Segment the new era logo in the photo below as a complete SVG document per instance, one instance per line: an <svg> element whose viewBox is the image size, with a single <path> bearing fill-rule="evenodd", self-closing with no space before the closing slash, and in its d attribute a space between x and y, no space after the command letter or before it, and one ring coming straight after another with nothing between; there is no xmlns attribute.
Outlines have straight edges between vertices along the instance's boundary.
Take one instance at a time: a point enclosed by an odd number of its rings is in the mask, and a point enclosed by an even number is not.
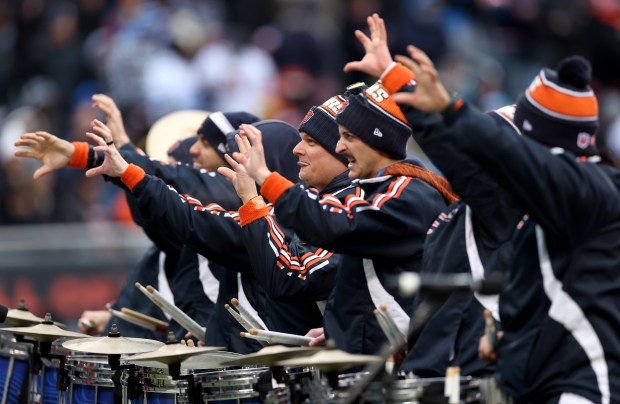
<svg viewBox="0 0 620 404"><path fill-rule="evenodd" d="M226 153L226 148L223 143L219 143L217 147L218 150L222 153Z"/></svg>
<svg viewBox="0 0 620 404"><path fill-rule="evenodd" d="M532 124L527 120L524 120L523 125L523 130L530 132L533 128Z"/></svg>
<svg viewBox="0 0 620 404"><path fill-rule="evenodd" d="M373 132L373 136L374 135L378 137L383 137L383 135L381 131L377 128L375 128Z"/></svg>

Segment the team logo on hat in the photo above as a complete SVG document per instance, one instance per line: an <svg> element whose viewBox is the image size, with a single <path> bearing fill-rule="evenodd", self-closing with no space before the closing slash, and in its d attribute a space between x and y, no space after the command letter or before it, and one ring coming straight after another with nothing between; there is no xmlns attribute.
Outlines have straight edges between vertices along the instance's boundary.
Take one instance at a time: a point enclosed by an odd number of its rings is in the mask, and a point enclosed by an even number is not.
<svg viewBox="0 0 620 404"><path fill-rule="evenodd" d="M373 136L374 135L378 137L383 137L383 133L377 128L375 128L373 132Z"/></svg>
<svg viewBox="0 0 620 404"><path fill-rule="evenodd" d="M309 110L303 119L300 125L302 125L307 122L308 122L308 120L314 116L314 112L311 110Z"/></svg>
<svg viewBox="0 0 620 404"><path fill-rule="evenodd" d="M523 123L523 130L528 131L532 131L533 127L530 122L526 119Z"/></svg>
<svg viewBox="0 0 620 404"><path fill-rule="evenodd" d="M585 132L580 132L577 137L577 145L580 149L584 149L588 148L591 144L592 140L591 141L592 136L589 134Z"/></svg>
<svg viewBox="0 0 620 404"><path fill-rule="evenodd" d="M345 105L346 107L347 102L346 100L339 96L335 96L324 102L321 106L325 110L326 110L331 113L332 116L335 116Z"/></svg>

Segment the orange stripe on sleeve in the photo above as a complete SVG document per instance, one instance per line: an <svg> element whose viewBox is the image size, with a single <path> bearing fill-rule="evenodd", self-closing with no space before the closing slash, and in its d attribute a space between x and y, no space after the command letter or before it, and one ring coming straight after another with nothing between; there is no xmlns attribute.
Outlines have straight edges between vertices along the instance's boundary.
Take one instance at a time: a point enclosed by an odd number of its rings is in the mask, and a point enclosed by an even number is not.
<svg viewBox="0 0 620 404"><path fill-rule="evenodd" d="M85 169L87 166L89 147L87 142L72 142L75 148L73 155L68 165L68 167L78 168Z"/></svg>
<svg viewBox="0 0 620 404"><path fill-rule="evenodd" d="M276 204L278 200L284 192L293 186L294 184L276 172L269 175L263 184L260 189L261 194L267 198L272 204Z"/></svg>
<svg viewBox="0 0 620 404"><path fill-rule="evenodd" d="M410 70L403 65L399 63L394 63L384 72L381 78L381 82L389 93L393 94L399 91L403 86L407 85L411 85L415 83L415 74Z"/></svg>
<svg viewBox="0 0 620 404"><path fill-rule="evenodd" d="M257 196L244 204L244 205L240 207L238 211L240 219L240 225L243 227L259 219L268 215L270 210L269 206L265 202L261 196Z"/></svg>
<svg viewBox="0 0 620 404"><path fill-rule="evenodd" d="M121 177L121 181L132 191L139 182L145 177L145 173L143 169L138 166L134 164L129 164L128 168L124 172Z"/></svg>

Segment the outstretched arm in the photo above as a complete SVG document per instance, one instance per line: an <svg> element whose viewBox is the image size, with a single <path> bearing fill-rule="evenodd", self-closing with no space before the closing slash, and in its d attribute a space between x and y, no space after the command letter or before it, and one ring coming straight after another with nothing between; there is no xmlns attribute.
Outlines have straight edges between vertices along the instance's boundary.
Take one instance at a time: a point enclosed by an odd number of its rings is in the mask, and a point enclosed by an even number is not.
<svg viewBox="0 0 620 404"><path fill-rule="evenodd" d="M32 158L42 161L43 165L35 171L33 177L35 180L49 173L59 170L68 166L76 149L73 144L56 136L46 132L39 131L32 133L28 133L21 135L19 140L14 143L15 147L27 147L30 149L22 150L17 150L14 155L17 157L25 157Z"/></svg>

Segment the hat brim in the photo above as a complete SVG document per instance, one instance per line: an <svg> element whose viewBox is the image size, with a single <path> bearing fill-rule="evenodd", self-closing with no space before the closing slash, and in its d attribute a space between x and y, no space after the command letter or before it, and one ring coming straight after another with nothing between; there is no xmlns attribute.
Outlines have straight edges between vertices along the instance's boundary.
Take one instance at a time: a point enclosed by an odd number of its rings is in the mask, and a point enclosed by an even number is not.
<svg viewBox="0 0 620 404"><path fill-rule="evenodd" d="M197 134L198 129L203 122L209 115L210 111L194 110L183 110L170 113L157 120L151 127L147 135L145 149L146 153L152 158L165 162L168 158L167 151L175 142L180 141Z"/></svg>

